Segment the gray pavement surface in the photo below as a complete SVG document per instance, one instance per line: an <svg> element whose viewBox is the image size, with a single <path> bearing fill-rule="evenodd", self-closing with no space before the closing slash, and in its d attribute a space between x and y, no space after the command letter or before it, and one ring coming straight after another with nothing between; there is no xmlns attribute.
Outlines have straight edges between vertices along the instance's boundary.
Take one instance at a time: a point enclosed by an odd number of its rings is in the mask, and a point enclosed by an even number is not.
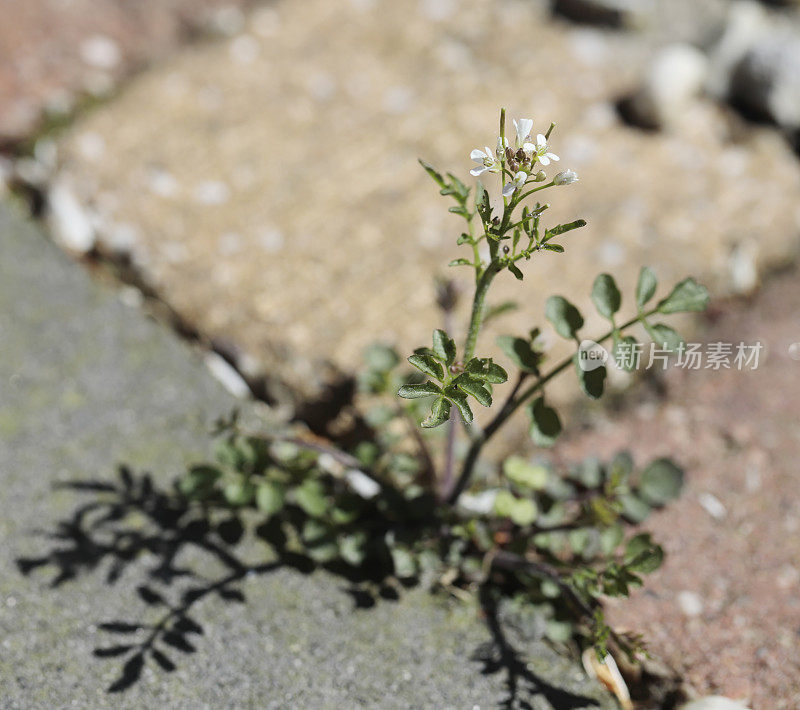
<svg viewBox="0 0 800 710"><path fill-rule="evenodd" d="M209 452L208 427L216 416L229 412L235 402L206 371L199 354L158 324L121 302L116 292L92 281L86 271L63 256L39 231L8 206L0 205L0 537L0 706L5 710L71 708L473 708L514 707L553 708L616 707L608 695L585 678L581 669L542 644L516 645L525 661L516 664L510 655L489 651L490 633L474 607L414 591L369 609L356 610L343 580L320 571L307 575L285 568L247 575L234 586L244 594L245 604L210 593L191 606L191 618L204 632L188 634L194 653L165 648L176 669L166 673L148 658L138 680L122 693L108 694L128 656L96 658L93 649L129 643L141 636L109 634L99 624L115 621L157 623L164 613L162 605L147 605L136 589L145 583L174 606L188 585L179 578L168 584L149 580L158 554L142 551L117 569L118 580L108 583L114 560L86 539L74 557L62 556L76 575L53 587L59 569L45 565L21 574L17 560L39 558L66 543L36 533L51 530L99 493L79 494L53 485L75 479L118 482L117 466L127 464L137 482L149 470L157 486L167 486L189 463L205 460ZM186 548L173 562L213 581L224 571L215 557ZM258 565L265 552L256 542L243 544L242 557ZM515 686L516 705L504 705Z"/></svg>

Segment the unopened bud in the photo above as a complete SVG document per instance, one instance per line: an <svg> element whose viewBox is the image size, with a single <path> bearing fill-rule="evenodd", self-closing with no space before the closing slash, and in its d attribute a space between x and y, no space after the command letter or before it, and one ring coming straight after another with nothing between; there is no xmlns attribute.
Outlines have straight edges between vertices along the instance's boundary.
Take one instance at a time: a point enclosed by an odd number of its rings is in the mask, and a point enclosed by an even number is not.
<svg viewBox="0 0 800 710"><path fill-rule="evenodd" d="M542 182L546 180L547 178L546 174L544 171L540 170L533 177L533 181L536 182Z"/></svg>
<svg viewBox="0 0 800 710"><path fill-rule="evenodd" d="M553 181L555 185L568 185L575 182L579 181L577 173L569 169L564 171L560 172L554 177Z"/></svg>

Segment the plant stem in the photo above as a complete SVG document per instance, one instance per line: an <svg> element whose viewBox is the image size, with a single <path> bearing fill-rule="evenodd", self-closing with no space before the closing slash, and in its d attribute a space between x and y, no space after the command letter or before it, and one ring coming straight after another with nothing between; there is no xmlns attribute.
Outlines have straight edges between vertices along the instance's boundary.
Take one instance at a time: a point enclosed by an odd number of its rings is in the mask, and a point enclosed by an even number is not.
<svg viewBox="0 0 800 710"><path fill-rule="evenodd" d="M448 499L449 504L455 504L458 498L468 485L476 463L484 446L488 441L514 412L525 402L556 376L565 370L573 361L574 355L565 359L545 375L540 377L521 393L517 395L513 392L501 409L480 435L474 439L467 454L459 477ZM594 342L601 343L612 337L615 332L630 327L656 312L657 307L647 312L639 314L619 327L609 331Z"/></svg>
<svg viewBox="0 0 800 710"><path fill-rule="evenodd" d="M473 303L469 329L465 346L464 359L465 365L474 355L475 349L479 332L482 325L485 311L485 298L494 277L499 271L499 264L493 259L483 272L477 283Z"/></svg>

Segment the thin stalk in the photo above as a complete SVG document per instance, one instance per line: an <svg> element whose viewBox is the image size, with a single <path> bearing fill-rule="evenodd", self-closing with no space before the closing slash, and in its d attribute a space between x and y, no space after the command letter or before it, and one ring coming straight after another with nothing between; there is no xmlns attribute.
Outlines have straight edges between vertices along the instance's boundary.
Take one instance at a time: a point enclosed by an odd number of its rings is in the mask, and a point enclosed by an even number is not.
<svg viewBox="0 0 800 710"><path fill-rule="evenodd" d="M516 410L550 381L573 363L574 354L561 362L546 374L538 379L514 398L513 393L495 417L487 426L480 435L474 438L463 464L461 473L447 502L454 505L458 498L468 485L476 463L484 446L488 441ZM619 327L611 330L594 342L601 343L611 338L616 331L625 329L639 322L656 312L657 307L647 312L639 314Z"/></svg>
<svg viewBox="0 0 800 710"><path fill-rule="evenodd" d="M486 295L493 280L499 269L499 265L494 258L481 275L476 285L476 290L474 296L469 328L464 353L464 363L468 362L474 355L477 339L482 325L485 312L485 303Z"/></svg>

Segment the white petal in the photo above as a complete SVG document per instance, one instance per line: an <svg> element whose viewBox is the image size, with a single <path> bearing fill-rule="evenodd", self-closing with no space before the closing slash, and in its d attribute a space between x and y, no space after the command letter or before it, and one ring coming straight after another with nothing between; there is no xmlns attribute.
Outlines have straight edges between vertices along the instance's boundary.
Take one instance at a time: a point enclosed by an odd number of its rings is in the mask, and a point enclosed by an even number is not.
<svg viewBox="0 0 800 710"><path fill-rule="evenodd" d="M551 163L547 155L543 155L539 157L539 161L542 165L547 166Z"/></svg>
<svg viewBox="0 0 800 710"><path fill-rule="evenodd" d="M547 157L551 160L558 162L561 159L556 154L548 152L547 154L546 152L546 157Z"/></svg>
<svg viewBox="0 0 800 710"><path fill-rule="evenodd" d="M542 134L538 134L537 137L537 143L539 147L542 147L547 145L547 141L544 135Z"/></svg>
<svg viewBox="0 0 800 710"><path fill-rule="evenodd" d="M502 194L504 197L508 197L512 195L516 190L518 185L512 182L505 185L502 190Z"/></svg>
<svg viewBox="0 0 800 710"><path fill-rule="evenodd" d="M519 123L520 126L518 130L518 135L519 133L521 139L526 138L530 133L532 129L533 125L533 119L521 119Z"/></svg>
<svg viewBox="0 0 800 710"><path fill-rule="evenodd" d="M494 158L492 150L487 146L485 146L485 150L486 154L487 157L492 159Z"/></svg>
<svg viewBox="0 0 800 710"><path fill-rule="evenodd" d="M470 170L470 174L473 176L479 176L485 172L489 169L485 166L481 165L480 167L477 167Z"/></svg>
<svg viewBox="0 0 800 710"><path fill-rule="evenodd" d="M531 154L536 151L536 147L533 143L527 142L523 144L523 149L526 153Z"/></svg>
<svg viewBox="0 0 800 710"><path fill-rule="evenodd" d="M523 171L519 171L515 177L515 182L519 185L523 185L527 179L528 175Z"/></svg>
<svg viewBox="0 0 800 710"><path fill-rule="evenodd" d="M485 158L489 157L490 153L488 155L479 149L475 149L470 152L470 157L474 162L482 163Z"/></svg>

